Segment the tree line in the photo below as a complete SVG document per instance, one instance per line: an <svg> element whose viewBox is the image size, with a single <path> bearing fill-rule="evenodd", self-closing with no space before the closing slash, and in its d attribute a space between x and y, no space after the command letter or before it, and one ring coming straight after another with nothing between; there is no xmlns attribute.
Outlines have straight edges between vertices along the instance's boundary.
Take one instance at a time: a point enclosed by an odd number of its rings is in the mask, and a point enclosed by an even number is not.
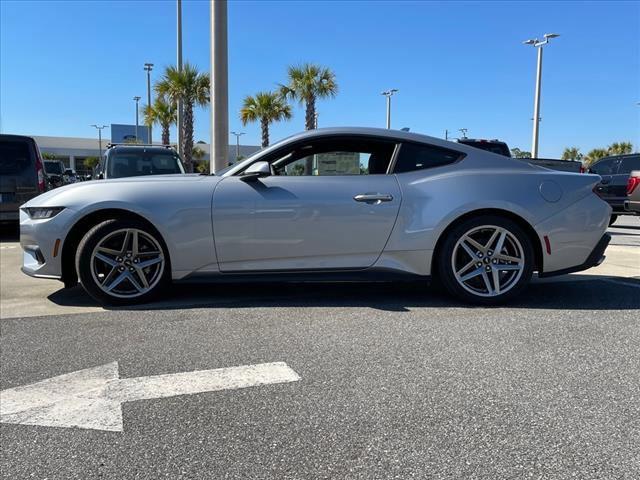
<svg viewBox="0 0 640 480"><path fill-rule="evenodd" d="M269 145L269 126L274 122L292 119L292 111L289 101L297 101L305 106L305 128L309 130L315 128L317 124L316 103L318 99L335 97L338 89L334 73L328 68L306 62L298 66L290 66L287 71L287 83L278 84L274 91L262 91L244 98L239 116L243 125L253 122L260 122L262 148ZM183 112L182 131L180 136L182 143L181 150L186 170L192 173L194 169L194 159L199 161L204 155L204 150L194 146L194 107L199 106L207 106L210 102L210 76L189 63L185 63L181 71L174 66L167 66L162 76L153 87L157 95L152 105L143 105L144 123L150 126L155 124L161 127L162 144L170 145L170 127L177 122L177 104L181 101ZM202 170L202 165L198 165L198 169Z"/></svg>
<svg viewBox="0 0 640 480"><path fill-rule="evenodd" d="M605 148L596 148L589 151L586 155L581 153L579 147L567 147L565 148L561 157L562 160L581 161L584 165L586 167L598 160L607 156L629 154L633 152L633 144L630 142L615 142ZM514 158L531 158L531 152L521 150L518 148L512 148L511 153Z"/></svg>
<svg viewBox="0 0 640 480"><path fill-rule="evenodd" d="M564 149L561 159L566 160L581 161L587 167L596 161L607 156L629 154L633 152L633 144L630 142L615 142L605 148L596 148L591 150L585 155L581 153L579 147L568 147Z"/></svg>

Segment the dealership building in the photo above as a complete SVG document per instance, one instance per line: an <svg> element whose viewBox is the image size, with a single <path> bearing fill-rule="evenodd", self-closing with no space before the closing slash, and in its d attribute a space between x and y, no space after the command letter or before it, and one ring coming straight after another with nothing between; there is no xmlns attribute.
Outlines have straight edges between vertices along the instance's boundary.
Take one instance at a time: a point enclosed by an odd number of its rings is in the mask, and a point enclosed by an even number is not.
<svg viewBox="0 0 640 480"><path fill-rule="evenodd" d="M42 154L55 155L56 159L62 160L66 167L73 169L79 174L86 174L90 173L90 169L85 165L85 160L89 157L100 157L98 138L55 137L47 136L33 136ZM203 161L208 163L210 158L210 145L203 143L197 143L193 146L204 150L204 156L200 159L194 159L194 161ZM239 150L240 157L246 157L260 149L260 146L240 145ZM229 146L229 163L236 161L236 145L234 144ZM108 138L102 138L102 144L103 154L107 145L112 141Z"/></svg>

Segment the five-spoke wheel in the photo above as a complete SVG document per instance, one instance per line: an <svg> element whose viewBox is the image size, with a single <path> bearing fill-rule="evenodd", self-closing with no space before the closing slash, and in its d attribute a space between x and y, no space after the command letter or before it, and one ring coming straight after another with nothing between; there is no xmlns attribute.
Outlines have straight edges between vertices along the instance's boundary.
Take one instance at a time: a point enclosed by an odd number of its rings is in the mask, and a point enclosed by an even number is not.
<svg viewBox="0 0 640 480"><path fill-rule="evenodd" d="M92 296L102 302L120 304L147 301L166 282L168 270L166 254L158 234L141 222L133 220L109 220L98 225L89 231L80 243L76 258L76 266L81 283Z"/></svg>
<svg viewBox="0 0 640 480"><path fill-rule="evenodd" d="M506 218L494 216L481 216L464 221L455 226L445 239L441 253L437 259L439 272L444 285L449 292L468 301L487 304L498 303L515 294L523 288L530 279L533 269L533 253L530 239L516 223Z"/></svg>

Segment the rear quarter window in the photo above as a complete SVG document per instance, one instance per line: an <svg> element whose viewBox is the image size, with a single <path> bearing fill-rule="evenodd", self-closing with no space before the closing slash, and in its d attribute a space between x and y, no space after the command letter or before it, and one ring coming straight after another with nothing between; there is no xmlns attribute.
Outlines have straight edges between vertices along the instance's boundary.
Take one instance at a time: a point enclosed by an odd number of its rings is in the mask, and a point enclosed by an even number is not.
<svg viewBox="0 0 640 480"><path fill-rule="evenodd" d="M13 175L18 174L28 169L32 166L33 162L31 151L27 142L23 141L0 141L0 175Z"/></svg>
<svg viewBox="0 0 640 480"><path fill-rule="evenodd" d="M394 168L394 173L401 173L421 170L438 167L451 164L457 162L466 155L460 152L443 148L433 146L414 143L402 143Z"/></svg>

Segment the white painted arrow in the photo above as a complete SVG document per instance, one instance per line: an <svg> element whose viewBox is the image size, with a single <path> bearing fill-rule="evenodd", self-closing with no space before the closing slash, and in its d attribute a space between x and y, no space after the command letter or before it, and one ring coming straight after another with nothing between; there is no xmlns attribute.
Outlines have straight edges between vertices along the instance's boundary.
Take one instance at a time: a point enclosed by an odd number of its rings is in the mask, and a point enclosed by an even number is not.
<svg viewBox="0 0 640 480"><path fill-rule="evenodd" d="M125 402L231 389L236 389L269 384L299 381L301 377L283 362L279 362L143 377L119 379L117 362L57 376L28 385L0 391L0 422L6 423L115 431L123 431L121 404Z"/></svg>

